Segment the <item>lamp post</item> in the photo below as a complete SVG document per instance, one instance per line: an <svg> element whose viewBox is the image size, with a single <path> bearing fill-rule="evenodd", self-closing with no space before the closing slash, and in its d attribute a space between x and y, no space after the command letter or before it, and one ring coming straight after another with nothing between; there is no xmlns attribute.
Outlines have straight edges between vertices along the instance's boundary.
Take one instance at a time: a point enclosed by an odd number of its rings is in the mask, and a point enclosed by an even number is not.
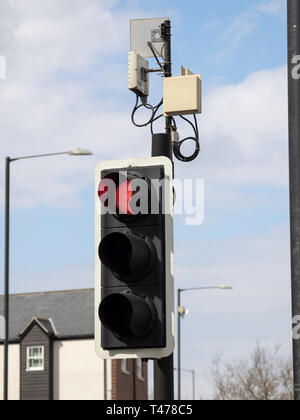
<svg viewBox="0 0 300 420"><path fill-rule="evenodd" d="M193 400L195 400L195 370L193 369L181 369L181 372L187 372L192 373L192 386L193 392L192 390L193 394ZM174 371L179 370L175 368Z"/></svg>
<svg viewBox="0 0 300 420"><path fill-rule="evenodd" d="M181 293L184 292L189 291L206 290L213 289L226 290L230 290L234 289L230 286L224 285L220 285L218 286L211 286L194 288L178 289L177 292L177 303L178 307L177 314L178 327L177 332L178 350L177 348L178 364L178 400L182 399L181 398L181 317L183 317L185 313L185 309L181 307Z"/></svg>
<svg viewBox="0 0 300 420"><path fill-rule="evenodd" d="M10 237L9 232L10 220L10 164L15 161L29 159L61 155L78 156L84 156L93 155L89 150L78 148L70 151L47 154L35 155L12 158L6 156L5 163L5 241L4 246L5 250L4 263L4 313L5 323L4 346L4 361L3 384L3 399L8 401L8 364L9 342L9 241Z"/></svg>

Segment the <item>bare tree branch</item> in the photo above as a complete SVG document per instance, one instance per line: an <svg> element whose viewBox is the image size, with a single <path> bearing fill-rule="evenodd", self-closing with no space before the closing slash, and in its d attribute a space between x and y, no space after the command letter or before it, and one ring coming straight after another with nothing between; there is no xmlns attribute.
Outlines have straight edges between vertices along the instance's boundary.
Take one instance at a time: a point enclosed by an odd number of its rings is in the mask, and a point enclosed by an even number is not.
<svg viewBox="0 0 300 420"><path fill-rule="evenodd" d="M267 351L258 344L248 360L241 360L231 364L223 363L221 354L217 354L212 361L212 374L215 393L214 400L293 400L293 375L291 358L286 359L279 355L280 346L276 346L272 351Z"/></svg>

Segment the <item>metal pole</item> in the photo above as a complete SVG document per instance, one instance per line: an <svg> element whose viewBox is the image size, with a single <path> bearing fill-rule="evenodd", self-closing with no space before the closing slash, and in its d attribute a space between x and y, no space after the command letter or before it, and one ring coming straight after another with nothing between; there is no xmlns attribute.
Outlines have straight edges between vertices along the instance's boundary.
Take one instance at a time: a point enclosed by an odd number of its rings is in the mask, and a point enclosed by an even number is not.
<svg viewBox="0 0 300 420"><path fill-rule="evenodd" d="M164 76L167 77L172 77L172 71L171 50L171 22L168 20L164 22L165 40L166 44L165 45L165 55L164 72ZM166 117L166 133L170 135L171 135L172 117Z"/></svg>
<svg viewBox="0 0 300 420"><path fill-rule="evenodd" d="M4 267L4 307L5 327L4 350L4 358L3 393L3 397L4 401L8 401L8 368L9 346L9 223L10 201L10 159L8 156L5 161L5 241L4 248L5 246Z"/></svg>
<svg viewBox="0 0 300 420"><path fill-rule="evenodd" d="M136 398L136 361L135 359L132 361L133 365L133 399L135 402Z"/></svg>
<svg viewBox="0 0 300 420"><path fill-rule="evenodd" d="M171 401L174 400L174 363L173 354L166 358L154 361L154 400L167 400ZM168 117L166 119L166 134L157 134L152 136L152 156L167 156L172 160L171 130L172 118ZM164 23L163 29L165 42L165 60L164 69L165 77L172 77L171 48L171 22L167 20Z"/></svg>
<svg viewBox="0 0 300 420"><path fill-rule="evenodd" d="M169 356L169 357L154 361L154 400L166 400L170 401L174 400L174 374L173 369L174 367L173 354ZM169 134L162 133L153 135L152 140L152 156L166 156L172 159L172 155L171 138Z"/></svg>
<svg viewBox="0 0 300 420"><path fill-rule="evenodd" d="M169 356L169 357L154 361L154 400L159 400L174 401L174 393L173 368L174 364L173 359L173 354Z"/></svg>
<svg viewBox="0 0 300 420"><path fill-rule="evenodd" d="M292 308L293 318L300 315L300 82L299 75L295 74L295 65L299 62L300 48L300 7L299 0L288 0L287 4L288 8L288 66L289 74L288 78L289 84L289 160L290 182L290 201L291 235L291 259L292 281ZM300 339L293 339L293 346L294 391L295 400L300 400Z"/></svg>
<svg viewBox="0 0 300 420"><path fill-rule="evenodd" d="M193 382L193 400L195 400L195 370L192 370Z"/></svg>
<svg viewBox="0 0 300 420"><path fill-rule="evenodd" d="M178 322L177 341L177 346L178 346L177 350L178 362L177 361L178 369L178 373L177 371L178 379L178 399L180 402L181 398L181 314L179 313L179 309L181 305L181 289L178 289L177 294L177 318Z"/></svg>
<svg viewBox="0 0 300 420"><path fill-rule="evenodd" d="M103 368L104 372L103 376L104 388L104 400L106 401L108 399L107 394L107 360L105 359L103 359Z"/></svg>

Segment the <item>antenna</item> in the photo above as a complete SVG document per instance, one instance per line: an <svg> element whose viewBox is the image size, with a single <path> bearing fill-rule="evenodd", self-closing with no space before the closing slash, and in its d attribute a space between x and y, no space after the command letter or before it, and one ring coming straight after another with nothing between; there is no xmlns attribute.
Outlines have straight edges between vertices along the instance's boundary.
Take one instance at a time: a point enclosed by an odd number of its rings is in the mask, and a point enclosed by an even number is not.
<svg viewBox="0 0 300 420"><path fill-rule="evenodd" d="M175 157L182 162L190 162L197 158L200 152L200 146L198 125L196 115L202 113L202 76L198 74L193 74L189 69L182 66L180 76L172 77L171 42L171 21L167 18L156 18L152 19L138 19L130 21L130 48L128 70L128 88L136 94L136 103L131 115L132 123L138 127L145 127L149 126L154 140L154 123L162 117L166 117L166 133L161 136L155 143L159 145L169 138L173 151ZM149 73L157 72L164 77L163 98L155 107L148 102L149 90ZM178 116L193 128L193 135L180 140L175 119ZM143 107L151 112L150 118L143 124L136 122L135 117L137 111ZM181 152L182 144L191 139L195 144L193 153L187 156ZM158 67L152 69L147 58L154 58ZM192 115L194 120L193 122L185 116ZM163 105L163 113L158 112ZM159 155L162 151L156 150Z"/></svg>
<svg viewBox="0 0 300 420"><path fill-rule="evenodd" d="M151 19L138 19L130 21L130 50L136 53L145 58L154 58L155 56L162 57L164 42L161 35L161 25L169 18L153 18ZM149 48L148 43L150 42L153 48L154 52Z"/></svg>

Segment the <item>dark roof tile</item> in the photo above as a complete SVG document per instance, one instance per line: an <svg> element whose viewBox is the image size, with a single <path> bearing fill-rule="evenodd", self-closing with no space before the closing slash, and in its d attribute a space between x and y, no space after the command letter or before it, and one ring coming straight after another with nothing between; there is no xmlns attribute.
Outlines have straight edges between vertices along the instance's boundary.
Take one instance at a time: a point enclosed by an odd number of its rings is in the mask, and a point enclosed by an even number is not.
<svg viewBox="0 0 300 420"><path fill-rule="evenodd" d="M85 289L79 290L18 294L10 296L10 341L17 341L19 338L19 334L26 328L33 318L38 318L47 320L51 319L55 327L57 338L85 337L94 335L94 289ZM0 320L4 313L4 297L0 295Z"/></svg>

